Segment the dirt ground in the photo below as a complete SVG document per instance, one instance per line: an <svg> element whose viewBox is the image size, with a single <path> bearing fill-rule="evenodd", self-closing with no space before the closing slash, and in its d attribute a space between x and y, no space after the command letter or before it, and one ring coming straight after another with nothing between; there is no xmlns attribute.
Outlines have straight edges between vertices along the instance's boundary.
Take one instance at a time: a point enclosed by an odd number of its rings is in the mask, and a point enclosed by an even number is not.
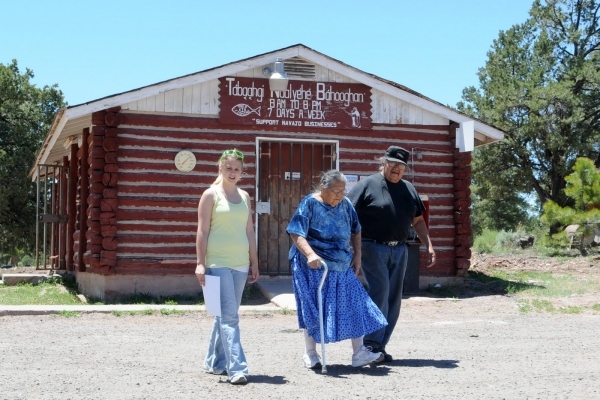
<svg viewBox="0 0 600 400"><path fill-rule="evenodd" d="M486 254L474 254L471 259L471 264L470 271L478 271L485 272L491 269L502 269L513 272L520 271L532 271L575 274L585 276L596 275L600 275L600 255L595 255L590 257L552 258L539 257L534 255L508 255L498 256Z"/></svg>
<svg viewBox="0 0 600 400"><path fill-rule="evenodd" d="M480 279L476 279L477 275L483 274L490 276L492 271L502 271L512 274L520 272L551 272L554 277L569 276L580 282L593 282L595 289L585 294L549 299L557 307L581 307L584 313L596 313L591 307L600 303L600 254L589 257L559 258L546 258L529 255L512 255L498 256L479 254L472 257L469 275L465 280L465 284L461 287L454 289L459 298L478 297L490 295L502 295L507 293L504 288L496 282L483 283ZM540 285L540 283L533 280L526 283L532 285Z"/></svg>
<svg viewBox="0 0 600 400"><path fill-rule="evenodd" d="M246 312L241 316L242 341L247 357L251 376L247 386L228 385L224 377L207 374L201 368L212 318L205 314L116 316L111 314L87 314L74 317L55 316L0 316L0 399L293 399L442 399L600 399L600 312L573 314L520 312L516 300L474 280L468 279L458 299L437 299L418 295L404 300L401 318L387 350L396 358L392 363L360 368L350 368L351 348L349 341L326 345L328 374L302 368L303 339L294 314ZM592 264L540 262L532 259L481 257L473 259L473 271L483 271L487 268L547 269L597 278L600 267L595 259ZM600 304L600 293L591 295Z"/></svg>

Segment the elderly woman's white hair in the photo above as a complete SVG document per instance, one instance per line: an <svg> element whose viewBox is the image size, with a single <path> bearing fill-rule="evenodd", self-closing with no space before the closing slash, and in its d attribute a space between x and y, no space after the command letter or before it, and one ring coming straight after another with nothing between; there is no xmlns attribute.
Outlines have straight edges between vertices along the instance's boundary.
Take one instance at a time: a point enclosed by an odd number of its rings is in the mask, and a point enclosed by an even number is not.
<svg viewBox="0 0 600 400"><path fill-rule="evenodd" d="M320 190L320 185L323 185L324 188L328 188L332 185L339 182L347 183L347 179L344 174L337 170L329 170L329 171L322 173L318 186L315 190L318 191Z"/></svg>

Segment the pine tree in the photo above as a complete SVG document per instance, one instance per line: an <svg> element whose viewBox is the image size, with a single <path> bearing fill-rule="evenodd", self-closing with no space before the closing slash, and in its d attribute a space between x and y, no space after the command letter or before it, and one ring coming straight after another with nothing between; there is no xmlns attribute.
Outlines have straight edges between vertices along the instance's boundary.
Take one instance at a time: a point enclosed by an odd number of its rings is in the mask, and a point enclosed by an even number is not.
<svg viewBox="0 0 600 400"><path fill-rule="evenodd" d="M573 168L573 172L565 178L566 182L566 186L564 192L566 196L573 200L573 206L562 207L555 202L550 200L543 205L544 213L541 221L548 225L558 225L564 227L570 225L579 225L578 236L582 238L593 234L595 228L600 226L600 171L596 169L592 160L585 158L578 158ZM585 254L585 244L583 240L579 240L579 248L581 253Z"/></svg>
<svg viewBox="0 0 600 400"><path fill-rule="evenodd" d="M486 65L478 71L479 87L468 87L463 92L463 101L457 105L460 110L499 128L506 132L505 140L476 149L473 160L473 177L475 185L503 188L516 192L529 193L535 192L541 205L551 200L562 207L573 205L573 200L564 193L566 178L578 157L587 157L600 167L600 0L535 0L528 20L499 33L488 54ZM499 200L485 197L481 200Z"/></svg>

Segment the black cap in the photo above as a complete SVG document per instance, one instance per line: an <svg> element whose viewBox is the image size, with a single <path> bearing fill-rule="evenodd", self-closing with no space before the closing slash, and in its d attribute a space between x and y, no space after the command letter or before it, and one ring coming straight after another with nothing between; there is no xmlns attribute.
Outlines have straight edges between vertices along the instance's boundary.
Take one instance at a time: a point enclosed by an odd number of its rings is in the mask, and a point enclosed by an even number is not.
<svg viewBox="0 0 600 400"><path fill-rule="evenodd" d="M406 165L408 161L409 157L409 152L405 149L401 147L395 146L390 146L385 153L384 158L389 161L396 162L400 162Z"/></svg>

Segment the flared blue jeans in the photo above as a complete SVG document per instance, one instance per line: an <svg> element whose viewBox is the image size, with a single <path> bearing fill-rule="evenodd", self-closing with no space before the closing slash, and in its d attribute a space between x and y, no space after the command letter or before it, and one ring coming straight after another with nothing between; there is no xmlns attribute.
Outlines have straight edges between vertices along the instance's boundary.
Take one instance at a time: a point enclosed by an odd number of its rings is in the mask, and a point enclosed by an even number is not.
<svg viewBox="0 0 600 400"><path fill-rule="evenodd" d="M241 345L238 312L242 297L244 287L248 276L248 272L242 272L228 268L211 268L207 270L207 275L218 276L220 280L220 290L221 316L214 318L208 349L205 361L205 369L209 372L217 374L227 371L229 379L238 374L248 375L248 368L244 352Z"/></svg>

